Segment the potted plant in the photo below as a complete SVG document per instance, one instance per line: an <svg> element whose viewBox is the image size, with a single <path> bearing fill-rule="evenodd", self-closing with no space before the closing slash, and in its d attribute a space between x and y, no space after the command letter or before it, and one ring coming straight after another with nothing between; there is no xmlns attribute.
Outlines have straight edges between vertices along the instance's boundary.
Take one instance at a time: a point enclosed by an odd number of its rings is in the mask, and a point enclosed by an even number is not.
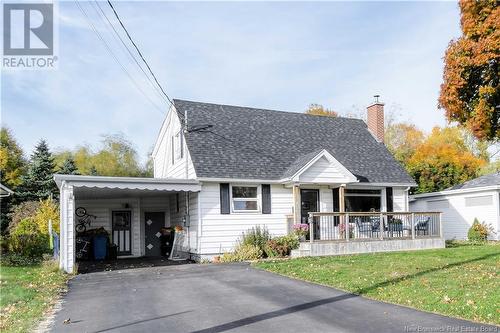
<svg viewBox="0 0 500 333"><path fill-rule="evenodd" d="M346 227L346 223L342 223L339 225L339 229L341 237L341 238L345 238L346 234L345 231ZM354 238L354 227L351 223L349 226L349 237L350 239Z"/></svg>
<svg viewBox="0 0 500 333"><path fill-rule="evenodd" d="M305 241L306 239L306 235L308 234L309 230L309 225L307 224L294 224L292 228L294 233L298 237L300 241Z"/></svg>

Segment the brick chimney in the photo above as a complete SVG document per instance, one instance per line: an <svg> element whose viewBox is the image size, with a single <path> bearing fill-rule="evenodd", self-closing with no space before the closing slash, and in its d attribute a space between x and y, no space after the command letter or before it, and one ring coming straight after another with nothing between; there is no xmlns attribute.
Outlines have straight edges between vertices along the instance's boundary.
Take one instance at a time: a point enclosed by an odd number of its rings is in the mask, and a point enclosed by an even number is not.
<svg viewBox="0 0 500 333"><path fill-rule="evenodd" d="M378 142L384 143L384 103L379 102L379 95L375 95L375 100L372 104L367 107L367 125L370 132L374 135Z"/></svg>

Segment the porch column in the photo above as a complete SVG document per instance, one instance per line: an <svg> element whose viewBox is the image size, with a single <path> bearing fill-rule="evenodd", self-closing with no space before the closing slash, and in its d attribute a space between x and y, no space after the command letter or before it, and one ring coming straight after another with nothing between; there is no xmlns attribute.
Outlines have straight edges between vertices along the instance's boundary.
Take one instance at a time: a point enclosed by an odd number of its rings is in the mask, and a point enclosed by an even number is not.
<svg viewBox="0 0 500 333"><path fill-rule="evenodd" d="M345 189L346 185L344 184L342 184L339 188L339 212L344 213L345 211Z"/></svg>
<svg viewBox="0 0 500 333"><path fill-rule="evenodd" d="M297 224L301 223L301 204L300 189L299 185L294 184L292 190L293 188L293 200L294 204L293 209L293 217L294 224Z"/></svg>
<svg viewBox="0 0 500 333"><path fill-rule="evenodd" d="M345 213L345 189L346 185L344 184L342 184L339 188L339 212L341 213ZM346 216L342 215L340 217L340 224L345 224L346 222L345 217Z"/></svg>
<svg viewBox="0 0 500 333"><path fill-rule="evenodd" d="M74 202L73 187L64 182L62 183L60 191L60 253L59 258L60 262L59 265L61 269L68 273L73 273L75 258L75 237L74 214Z"/></svg>

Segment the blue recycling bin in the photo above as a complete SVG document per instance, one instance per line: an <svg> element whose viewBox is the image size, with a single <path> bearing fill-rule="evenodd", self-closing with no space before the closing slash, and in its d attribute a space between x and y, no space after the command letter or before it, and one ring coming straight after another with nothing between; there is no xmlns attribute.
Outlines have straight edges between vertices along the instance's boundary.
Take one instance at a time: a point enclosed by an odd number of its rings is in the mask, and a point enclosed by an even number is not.
<svg viewBox="0 0 500 333"><path fill-rule="evenodd" d="M94 259L97 260L103 260L106 258L107 244L107 238L106 236L98 235L100 236L95 236L93 241L94 249Z"/></svg>

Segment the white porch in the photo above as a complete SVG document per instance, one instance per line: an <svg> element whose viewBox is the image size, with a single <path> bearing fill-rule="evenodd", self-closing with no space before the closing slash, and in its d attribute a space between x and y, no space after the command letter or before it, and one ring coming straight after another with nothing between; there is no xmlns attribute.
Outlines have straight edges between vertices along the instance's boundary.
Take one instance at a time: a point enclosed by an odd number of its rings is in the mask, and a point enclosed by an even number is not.
<svg viewBox="0 0 500 333"><path fill-rule="evenodd" d="M73 175L55 175L54 178L60 190L60 267L67 272L74 272L76 260L77 225L81 223L81 216L77 216L75 212L78 208L89 217L87 228L97 229L102 228L110 235L110 242L115 243L118 247L119 258L129 258L145 256L148 248L145 243L147 216L146 214L156 214L161 227L180 225L184 227L186 231L185 248L187 252L195 252L197 247L198 196L201 186L197 181L189 180L119 177L77 176ZM126 220L126 228L118 228L115 222L117 218Z"/></svg>
<svg viewBox="0 0 500 333"><path fill-rule="evenodd" d="M292 251L292 257L311 256L339 255L363 253L399 251L440 248L445 248L445 242L442 235L442 221L440 212L421 212L417 213L405 212L322 212L310 212L308 216L309 232L307 241L301 242L299 249Z"/></svg>

